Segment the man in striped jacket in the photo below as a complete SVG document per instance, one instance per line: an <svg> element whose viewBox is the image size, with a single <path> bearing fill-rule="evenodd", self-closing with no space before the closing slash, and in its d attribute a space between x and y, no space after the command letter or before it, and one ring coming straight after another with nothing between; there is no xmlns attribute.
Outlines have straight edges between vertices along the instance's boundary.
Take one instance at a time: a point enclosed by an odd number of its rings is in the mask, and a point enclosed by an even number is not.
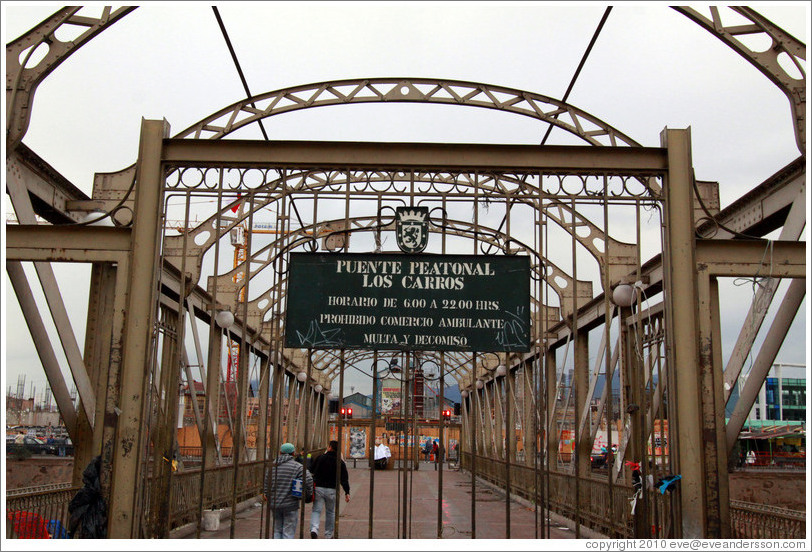
<svg viewBox="0 0 812 552"><path fill-rule="evenodd" d="M274 514L274 538L281 538L290 539L295 538L296 529L299 515L298 510L302 499L301 495L297 497L292 494L293 479L301 479L304 487L301 491L307 500L311 499L313 487L313 480L310 472L294 459L293 454L296 448L290 443L284 443L280 448L280 454L265 478L264 492L270 508Z"/></svg>

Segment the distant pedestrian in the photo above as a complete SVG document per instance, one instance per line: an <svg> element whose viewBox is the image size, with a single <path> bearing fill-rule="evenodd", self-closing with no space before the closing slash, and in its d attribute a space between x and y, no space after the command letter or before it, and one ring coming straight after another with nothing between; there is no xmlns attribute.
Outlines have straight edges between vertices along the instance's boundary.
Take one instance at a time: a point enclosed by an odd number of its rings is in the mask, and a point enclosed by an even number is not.
<svg viewBox="0 0 812 552"><path fill-rule="evenodd" d="M746 464L751 465L755 464L756 459L756 455L754 451L750 450L748 452L746 456Z"/></svg>
<svg viewBox="0 0 812 552"><path fill-rule="evenodd" d="M264 493L274 514L274 539L293 539L295 536L302 493L304 493L307 501L312 493L313 480L311 474L298 462L294 458L295 446L290 443L284 443L280 448L280 453L267 475L265 480ZM294 485L294 480L298 480L298 485Z"/></svg>
<svg viewBox="0 0 812 552"><path fill-rule="evenodd" d="M439 441L435 440L433 445L432 452L434 459L435 466L435 470L437 470L437 466L440 461L441 463L440 454L441 456L440 451Z"/></svg>
<svg viewBox="0 0 812 552"><path fill-rule="evenodd" d="M350 487L348 479L348 473L345 462L338 457L338 441L330 440L327 451L322 455L316 458L313 464L313 472L315 483L315 498L312 511L310 524L311 538L318 538L319 527L322 509L325 509L325 517L324 538L331 539L334 532L336 512L336 477L338 469L337 462L340 462L340 482L345 494L345 503L350 501Z"/></svg>
<svg viewBox="0 0 812 552"><path fill-rule="evenodd" d="M431 439L427 440L423 449L424 458L426 463L428 463L430 454L431 454L432 448Z"/></svg>

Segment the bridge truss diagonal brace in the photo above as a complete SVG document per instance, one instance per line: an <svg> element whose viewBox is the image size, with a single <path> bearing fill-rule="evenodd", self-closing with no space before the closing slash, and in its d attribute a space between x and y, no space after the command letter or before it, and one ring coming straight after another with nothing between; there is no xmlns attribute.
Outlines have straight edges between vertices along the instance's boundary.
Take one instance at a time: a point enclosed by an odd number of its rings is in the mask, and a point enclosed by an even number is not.
<svg viewBox="0 0 812 552"><path fill-rule="evenodd" d="M724 371L725 385L725 399L727 400L741 373L742 368L765 318L769 307L778 288L779 279L769 278L763 285L759 285L737 340ZM800 240L806 220L806 200L805 187L802 186L800 192L792 204L779 236L779 240Z"/></svg>
<svg viewBox="0 0 812 552"><path fill-rule="evenodd" d="M82 403L84 411L91 426L95 417L96 403L95 394L64 303L57 280L49 262L35 262L34 265L55 326ZM28 225L36 225L37 221L24 178L24 173L17 163L8 159L6 187L15 212L20 223Z"/></svg>
<svg viewBox="0 0 812 552"><path fill-rule="evenodd" d="M77 414L60 369L59 364L49 339L35 302L23 268L20 262L7 260L6 265L7 272L32 337L36 349L59 409L60 414L72 439L76 439Z"/></svg>

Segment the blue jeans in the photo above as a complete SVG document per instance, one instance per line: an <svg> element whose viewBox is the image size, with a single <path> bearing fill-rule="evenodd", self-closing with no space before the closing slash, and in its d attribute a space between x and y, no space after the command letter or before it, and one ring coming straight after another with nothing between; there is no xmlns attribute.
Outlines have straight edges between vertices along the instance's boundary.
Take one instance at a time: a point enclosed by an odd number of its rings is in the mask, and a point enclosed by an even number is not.
<svg viewBox="0 0 812 552"><path fill-rule="evenodd" d="M274 510L274 539L292 539L296 538L296 530L299 513L298 509L287 511L282 511Z"/></svg>
<svg viewBox="0 0 812 552"><path fill-rule="evenodd" d="M324 534L323 538L328 539L332 539L335 525L335 508L336 490L332 488L316 487L311 517L310 532L318 534L322 509L326 511Z"/></svg>

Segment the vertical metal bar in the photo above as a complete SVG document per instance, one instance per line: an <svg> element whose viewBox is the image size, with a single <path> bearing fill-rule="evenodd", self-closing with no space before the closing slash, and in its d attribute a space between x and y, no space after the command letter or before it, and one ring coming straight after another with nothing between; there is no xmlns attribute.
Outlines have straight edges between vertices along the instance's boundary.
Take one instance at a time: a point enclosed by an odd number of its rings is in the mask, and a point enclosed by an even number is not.
<svg viewBox="0 0 812 552"><path fill-rule="evenodd" d="M209 338L205 377L202 370L203 366L201 361L201 380L205 381L204 420L204 432L201 438L201 460L199 486L199 493L196 538L200 538L203 513L208 498L207 494L206 475L208 465L218 459L222 461L217 444L218 413L219 395L219 373L222 331L218 327L215 321L215 313L211 311L209 322ZM215 219L215 228L221 228L223 168L218 173L219 184L217 194L217 213ZM214 243L214 261L213 274L219 274L219 257L220 239ZM211 294L212 298L212 308L216 305L217 293L216 286L212 286Z"/></svg>
<svg viewBox="0 0 812 552"><path fill-rule="evenodd" d="M297 442L298 447L302 450L303 481L303 485L306 485L306 480L305 473L307 469L307 452L310 450L307 444L308 440L310 411L309 404L312 393L311 383L312 363L312 350L308 348L306 368L306 380L302 384L302 391L300 395L300 406L304 405L304 419L300 434L301 438ZM300 502L300 521L299 534L300 538L304 538L306 492L302 492ZM340 461L337 461L337 475L340 474ZM338 494L336 491L336 512L338 512ZM336 452L338 460L340 460L340 450Z"/></svg>
<svg viewBox="0 0 812 552"><path fill-rule="evenodd" d="M720 480L727 472L726 451L724 447L724 416L719 426L717 410L724 411L721 388L714 385L714 367L721 376L722 365L714 366L714 347L720 347L721 343L715 343L713 337L714 314L712 310L718 303L718 297L713 297L714 292L718 292L718 288L703 268L698 267L697 286L699 313L698 321L699 339L699 357L701 376L703 434L705 438L704 459L708 468L704 482L706 498L706 535L711 538L722 538L723 527ZM714 401L718 396L719 402Z"/></svg>
<svg viewBox="0 0 812 552"><path fill-rule="evenodd" d="M472 387L471 394L472 408L471 433L471 485L472 489L471 498L471 531L472 539L476 539L476 460L478 453L478 448L476 435L478 430L477 429L480 423L478 397L479 391L476 386L477 374L477 364L476 366L477 355L474 351L471 358ZM472 419L475 415L476 419Z"/></svg>
<svg viewBox="0 0 812 552"><path fill-rule="evenodd" d="M403 380L402 405L403 446L401 452L402 497L402 508L401 512L402 518L401 533L400 538L404 539L408 538L408 502L409 498L408 487L408 473L409 463L407 459L409 455L408 428L407 420L410 412L410 380L411 354L407 351L405 357L405 364L402 371Z"/></svg>
<svg viewBox="0 0 812 552"><path fill-rule="evenodd" d="M407 448L409 452L409 468L407 473L409 477L409 493L408 509L409 513L408 520L408 538L412 538L413 491L414 485L414 462L418 460L417 441L417 416L416 399L417 391L416 387L417 383L416 372L418 365L422 360L418 353L412 353L413 365L411 372L412 376L410 380L409 391L411 395L409 403L411 407L411 418L409 423L411 438L407 443ZM413 177L414 174L412 170L412 186L414 186Z"/></svg>
<svg viewBox="0 0 812 552"><path fill-rule="evenodd" d="M341 348L340 353L339 393L340 397L339 402L339 413L344 405L344 382L346 362L345 355L345 350ZM343 438L345 427L345 421L343 416L339 416L338 448L337 453L337 459L340 460L343 452ZM340 538L339 527L339 509L340 505L339 500L339 493L336 491L335 502L335 515L336 515L334 531L334 538ZM340 465L341 462L336 463Z"/></svg>
<svg viewBox="0 0 812 552"><path fill-rule="evenodd" d="M445 356L443 350L440 353L440 366L439 389L440 405L438 409L438 417L440 450L441 458L444 460L446 456L445 435L444 431L445 421L442 411L445 406L445 388L444 384L445 372ZM438 485L437 514L437 539L442 538L443 529L442 522L443 482L443 461L439 462Z"/></svg>
<svg viewBox="0 0 812 552"><path fill-rule="evenodd" d="M257 425L256 459L265 461L267 449L268 430L267 426L269 418L268 413L270 390L270 378L271 352L269 351L267 357L261 362L261 369L259 393L259 415Z"/></svg>
<svg viewBox="0 0 812 552"><path fill-rule="evenodd" d="M511 473L510 468L512 460L513 443L512 442L515 438L515 427L513 409L513 400L511 390L511 377L515 374L511 370L506 357L506 367L507 371L504 384L506 388L505 393L505 472L505 482L506 536L507 540L511 538L511 513L510 509L511 499Z"/></svg>
<svg viewBox="0 0 812 552"><path fill-rule="evenodd" d="M611 340L611 327L613 316L609 299L611 292L609 276L609 270L604 270L603 288L604 292L604 340L606 347L604 354L604 395L606 399L605 407L606 411L607 443L607 456L612 461L606 466L608 495L608 503L607 507L610 520L614 518L614 479L612 475L614 464L617 460L613 446L612 427L614 422L613 401L613 387L614 371L612 367ZM603 231L605 236L610 236L608 177L603 175L603 204L604 226ZM605 251L608 255L608 246Z"/></svg>
<svg viewBox="0 0 812 552"><path fill-rule="evenodd" d="M161 353L161 378L158 399L156 436L153 441L153 467L152 492L150 510L151 523L148 529L148 536L158 538L168 538L171 513L171 503L172 487L171 482L172 472L173 448L176 431L176 411L172 405L177 403L178 390L177 377L179 373L178 336L179 316L164 305L161 309L161 319L163 330L163 345Z"/></svg>
<svg viewBox="0 0 812 552"><path fill-rule="evenodd" d="M374 519L374 494L375 472L376 429L378 420L377 413L378 406L377 402L378 386L378 349L373 350L373 378L372 401L371 426L369 452L369 464L370 474L369 493L368 516L368 538L373 539Z"/></svg>
<svg viewBox="0 0 812 552"><path fill-rule="evenodd" d="M162 173L161 166L162 140L168 133L168 125L161 121L146 121L142 121L138 168L138 184L135 189L135 209L132 236L132 249L123 342L126 349L120 362L114 357L111 362L105 416L102 462L102 487L105 500L109 505L108 538L132 538L134 531L134 491L137 487L138 462L142 443L142 409L144 397L145 367L148 356L155 317L156 279L160 218L162 211Z"/></svg>
<svg viewBox="0 0 812 552"><path fill-rule="evenodd" d="M670 431L676 439L676 467L682 478L679 491L681 502L681 529L676 536L682 538L700 538L706 536L704 483L705 475L702 446L701 389L697 346L698 342L695 267L695 243L693 214L691 145L689 130L666 129L661 134L661 145L667 148L668 171L663 189L665 196L665 250L663 254L666 310L669 317L669 366L679 367L680 377L676 378L675 370L670 370L669 388L675 393L676 401L668 403L676 413L675 419L677 427Z"/></svg>
<svg viewBox="0 0 812 552"><path fill-rule="evenodd" d="M107 385L107 371L110 364L111 345L113 336L113 307L115 300L116 264L111 262L94 262L91 269L84 351L85 364L96 395L96 404L101 405L106 401ZM81 485L83 471L101 449L102 433L104 426L104 408L96 408L96 418L92 426L88 423L83 407L76 410L77 421L75 431L66 423L68 433L73 443L73 474L71 480L76 485ZM56 390L52 389L56 398ZM67 396L67 386L65 392Z"/></svg>

